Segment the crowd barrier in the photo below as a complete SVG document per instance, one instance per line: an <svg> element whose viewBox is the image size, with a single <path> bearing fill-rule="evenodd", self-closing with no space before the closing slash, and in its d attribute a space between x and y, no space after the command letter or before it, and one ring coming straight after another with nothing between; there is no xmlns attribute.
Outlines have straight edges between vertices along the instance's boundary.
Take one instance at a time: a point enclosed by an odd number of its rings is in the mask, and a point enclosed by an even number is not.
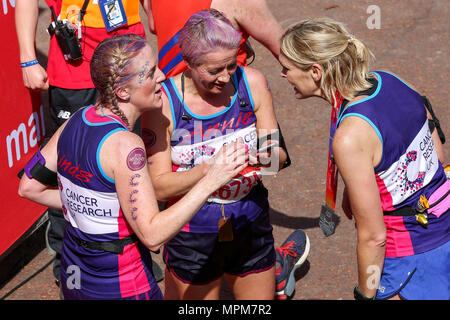
<svg viewBox="0 0 450 320"><path fill-rule="evenodd" d="M38 149L44 140L46 132L43 107L40 93L32 92L24 87L20 65L19 50L15 28L14 15L15 0L1 0L0 25L1 40L0 45L1 58L0 77L1 89L0 100L1 104L0 129L0 205L1 209L0 216L0 261L12 251L16 245L26 237L30 230L36 227L36 223L40 221L44 215L46 208L19 197L17 192L19 183L18 173Z"/></svg>

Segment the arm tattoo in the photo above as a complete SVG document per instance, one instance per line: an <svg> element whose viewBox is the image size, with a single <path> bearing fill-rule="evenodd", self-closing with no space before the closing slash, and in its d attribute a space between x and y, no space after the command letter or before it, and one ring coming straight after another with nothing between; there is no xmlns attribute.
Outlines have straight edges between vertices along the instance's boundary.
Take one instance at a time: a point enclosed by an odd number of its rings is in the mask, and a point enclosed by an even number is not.
<svg viewBox="0 0 450 320"><path fill-rule="evenodd" d="M142 137L145 147L147 154L147 156L151 156L151 147L153 147L156 142L157 137L156 136L155 132L153 130L146 128L142 128Z"/></svg>
<svg viewBox="0 0 450 320"><path fill-rule="evenodd" d="M137 210L136 206L135 208L134 206L131 211L132 219L135 220L137 219L137 214L136 216Z"/></svg>
<svg viewBox="0 0 450 320"><path fill-rule="evenodd" d="M141 148L136 148L131 151L127 157L127 165L129 169L133 171L137 171L143 168L144 168L147 163L147 159L145 151Z"/></svg>
<svg viewBox="0 0 450 320"><path fill-rule="evenodd" d="M130 179L130 186L136 186L140 184L136 181L134 180L139 178L142 176L139 174L134 174Z"/></svg>
<svg viewBox="0 0 450 320"><path fill-rule="evenodd" d="M129 201L131 203L135 203L137 200L135 196L138 192L138 190L132 190L131 194L130 192Z"/></svg>
<svg viewBox="0 0 450 320"><path fill-rule="evenodd" d="M156 135L154 131L150 129L146 128L142 128L142 137L145 147L147 148L151 147L155 144L156 140Z"/></svg>
<svg viewBox="0 0 450 320"><path fill-rule="evenodd" d="M137 180L142 176L139 174L133 174L130 179L129 185L132 187L135 187L139 185L139 183ZM133 189L130 194L129 196L129 200L130 204L134 204L137 200L136 195L137 195L139 191L135 189ZM137 218L137 207L133 206L132 205L131 211L131 215L133 220L136 220Z"/></svg>

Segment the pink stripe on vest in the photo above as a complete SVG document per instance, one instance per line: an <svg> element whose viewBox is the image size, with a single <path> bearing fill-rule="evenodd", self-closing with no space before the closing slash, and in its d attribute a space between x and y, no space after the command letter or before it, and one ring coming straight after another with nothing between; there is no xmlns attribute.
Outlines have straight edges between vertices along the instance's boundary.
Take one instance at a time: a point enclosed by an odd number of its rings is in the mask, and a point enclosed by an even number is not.
<svg viewBox="0 0 450 320"><path fill-rule="evenodd" d="M141 256L138 250L137 243L136 242L125 247L123 253L118 255L119 273L120 290L123 298L137 295L146 292L150 290L150 285L143 265L141 260ZM118 220L119 237L123 238L134 232L129 226L125 219L121 208Z"/></svg>
<svg viewBox="0 0 450 320"><path fill-rule="evenodd" d="M379 192L383 211L390 211L394 210L392 197L388 190L387 189L385 184L383 180L376 174L375 173L376 180L378 187Z"/></svg>
<svg viewBox="0 0 450 320"><path fill-rule="evenodd" d="M384 216L384 220L386 227L386 257L400 257L413 255L414 253L413 247L409 231L405 227L402 216Z"/></svg>

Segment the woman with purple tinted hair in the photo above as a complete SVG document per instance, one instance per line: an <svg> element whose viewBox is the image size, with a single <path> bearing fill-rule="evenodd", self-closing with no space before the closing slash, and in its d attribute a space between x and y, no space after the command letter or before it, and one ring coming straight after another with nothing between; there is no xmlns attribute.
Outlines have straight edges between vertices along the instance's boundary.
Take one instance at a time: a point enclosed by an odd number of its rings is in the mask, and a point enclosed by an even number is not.
<svg viewBox="0 0 450 320"><path fill-rule="evenodd" d="M162 294L152 274L152 262L149 249L156 250L183 227L213 192L246 167L247 153L238 142L226 148L217 157L205 176L176 204L163 212L159 211L147 165L144 143L139 136L131 132L137 119L147 110L160 110L162 103L161 83L165 78L157 66L156 58L146 40L136 35L122 35L102 41L96 49L91 62L91 76L99 94L96 105L86 106L75 113L56 132L45 146L26 167L18 189L20 195L45 206L62 210L68 223L64 235L61 262L61 288L64 299L162 299ZM36 162L45 167L57 182L58 188L43 184L35 174Z"/></svg>
<svg viewBox="0 0 450 320"><path fill-rule="evenodd" d="M228 49L232 50L237 48L241 40L241 35L234 28L230 28L230 23L228 19L217 10L212 9L201 11L191 17L180 32L178 39L179 45L182 51L183 59L191 65L197 65L201 64L204 54L211 52L216 48ZM202 27L198 28L200 24Z"/></svg>
<svg viewBox="0 0 450 320"><path fill-rule="evenodd" d="M275 248L269 216L268 193L262 183L262 174L276 174L286 159L286 153L279 145L279 133L271 95L266 79L258 70L238 66L236 60L241 36L222 13L213 9L198 12L191 16L179 34L179 45L189 70L171 78L163 83L163 96L162 117L156 112L149 112L143 115L143 133L149 157L149 167L158 200L168 201L168 206L177 205L180 197L189 192L196 183L202 179L220 150L237 140L242 139L250 155L250 166L231 179L222 187L217 189L184 228L165 245L163 255L166 266L166 289L165 298L200 299L219 299L222 276L226 278L236 299L273 299L275 290ZM270 149L256 153L257 148L269 145ZM179 294L174 294L174 286Z"/></svg>

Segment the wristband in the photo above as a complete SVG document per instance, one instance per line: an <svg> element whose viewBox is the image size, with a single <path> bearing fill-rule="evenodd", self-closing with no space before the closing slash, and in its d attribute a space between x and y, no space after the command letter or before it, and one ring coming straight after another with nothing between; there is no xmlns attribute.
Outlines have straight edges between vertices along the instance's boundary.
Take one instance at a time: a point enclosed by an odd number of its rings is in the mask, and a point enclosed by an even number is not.
<svg viewBox="0 0 450 320"><path fill-rule="evenodd" d="M372 297L368 297L363 294L359 289L357 285L354 289L354 296L355 300L375 300L375 295Z"/></svg>
<svg viewBox="0 0 450 320"><path fill-rule="evenodd" d="M22 69L23 68L24 68L35 65L39 63L37 59L32 60L27 62L23 62L20 64Z"/></svg>

